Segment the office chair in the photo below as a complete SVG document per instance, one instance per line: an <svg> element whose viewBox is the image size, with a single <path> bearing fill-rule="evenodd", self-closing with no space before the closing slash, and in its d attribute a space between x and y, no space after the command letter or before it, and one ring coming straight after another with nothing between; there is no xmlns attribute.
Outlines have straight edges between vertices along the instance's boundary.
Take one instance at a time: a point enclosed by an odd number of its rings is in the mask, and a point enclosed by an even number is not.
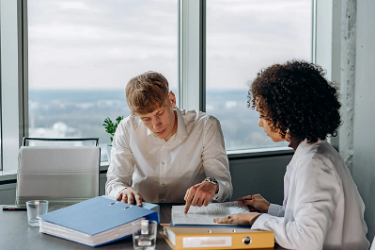
<svg viewBox="0 0 375 250"><path fill-rule="evenodd" d="M80 138L62 139L40 138L24 138L19 154L19 163L17 175L16 204L24 204L29 200L39 199L48 200L51 205L71 205L99 195L99 178L100 156L100 148L98 145L98 138ZM96 142L95 146L61 146L62 143L68 143L92 140ZM46 141L50 146L26 146L27 141L41 141ZM53 142L58 142L60 145L53 145Z"/></svg>

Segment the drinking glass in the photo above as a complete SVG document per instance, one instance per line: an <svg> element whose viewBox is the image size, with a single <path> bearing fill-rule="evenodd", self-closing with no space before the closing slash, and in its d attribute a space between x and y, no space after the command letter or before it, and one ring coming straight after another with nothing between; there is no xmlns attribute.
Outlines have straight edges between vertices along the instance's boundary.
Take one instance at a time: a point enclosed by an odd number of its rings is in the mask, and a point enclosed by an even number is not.
<svg viewBox="0 0 375 250"><path fill-rule="evenodd" d="M32 200L26 202L27 213L28 221L29 226L34 227L39 227L39 220L40 220L39 216L47 213L48 211L48 201L46 200Z"/></svg>
<svg viewBox="0 0 375 250"><path fill-rule="evenodd" d="M133 229L133 246L135 250L154 250L155 248L156 243L157 223L156 221L146 220L139 220L132 223Z"/></svg>

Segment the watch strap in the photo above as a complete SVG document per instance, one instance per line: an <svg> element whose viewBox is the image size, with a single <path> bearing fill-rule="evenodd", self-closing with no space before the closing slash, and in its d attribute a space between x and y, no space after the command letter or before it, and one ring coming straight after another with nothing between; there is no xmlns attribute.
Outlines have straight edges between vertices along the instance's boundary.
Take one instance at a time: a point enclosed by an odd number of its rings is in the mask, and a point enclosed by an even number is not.
<svg viewBox="0 0 375 250"><path fill-rule="evenodd" d="M217 180L215 178L211 177L206 177L204 180L204 181L209 182L216 185L216 191L215 193L217 194L219 190L219 184Z"/></svg>

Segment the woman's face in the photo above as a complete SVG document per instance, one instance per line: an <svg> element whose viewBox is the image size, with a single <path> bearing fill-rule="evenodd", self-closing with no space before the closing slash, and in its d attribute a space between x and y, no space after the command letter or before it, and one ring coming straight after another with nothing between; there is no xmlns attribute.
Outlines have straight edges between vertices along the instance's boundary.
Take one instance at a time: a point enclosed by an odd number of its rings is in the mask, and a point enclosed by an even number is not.
<svg viewBox="0 0 375 250"><path fill-rule="evenodd" d="M257 103L256 101L256 109L260 115L259 118L258 126L263 127L266 134L275 142L285 141L289 141L288 139L290 138L288 134L283 138L280 133L280 130L278 129L273 130L272 127L272 123L266 119L265 115L259 107L258 105L259 101L259 98Z"/></svg>
<svg viewBox="0 0 375 250"><path fill-rule="evenodd" d="M286 138L282 138L282 137L279 132L280 132L279 129L273 130L272 130L270 122L268 121L260 114L259 123L258 121L258 126L263 127L266 134L275 142L286 141Z"/></svg>

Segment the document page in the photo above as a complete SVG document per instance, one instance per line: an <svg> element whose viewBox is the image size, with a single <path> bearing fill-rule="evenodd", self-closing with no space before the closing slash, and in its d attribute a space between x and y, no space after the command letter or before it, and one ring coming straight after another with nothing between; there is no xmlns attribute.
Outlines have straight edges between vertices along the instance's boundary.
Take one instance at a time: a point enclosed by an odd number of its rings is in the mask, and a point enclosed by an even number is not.
<svg viewBox="0 0 375 250"><path fill-rule="evenodd" d="M249 213L248 207L239 205L238 202L227 202L225 203L210 203L208 206L196 207L191 206L188 213L184 215L184 205L172 206L172 221L174 225L216 225L218 224L213 222L213 219L237 213Z"/></svg>

